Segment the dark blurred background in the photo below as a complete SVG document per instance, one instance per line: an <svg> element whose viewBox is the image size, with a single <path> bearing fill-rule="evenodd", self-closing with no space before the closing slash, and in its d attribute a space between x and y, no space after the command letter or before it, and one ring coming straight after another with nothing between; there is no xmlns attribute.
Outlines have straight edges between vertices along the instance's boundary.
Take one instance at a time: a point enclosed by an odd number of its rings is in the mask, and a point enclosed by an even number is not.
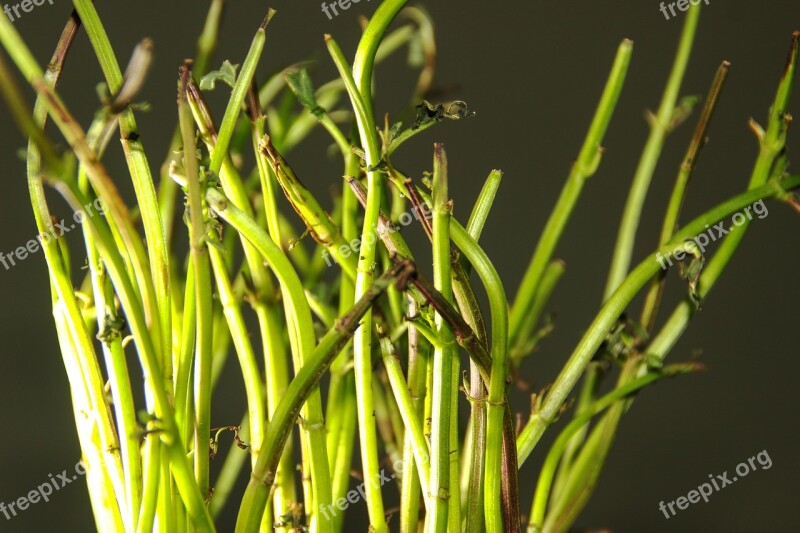
<svg viewBox="0 0 800 533"><path fill-rule="evenodd" d="M479 114L470 120L440 125L406 145L395 161L415 175L430 167L432 142L446 142L456 215L464 221L489 169L502 168L506 174L482 240L512 295L582 141L620 39L629 38L636 42L628 79L606 139L604 162L588 183L557 252L568 268L550 304L557 328L526 363L523 376L536 391L552 380L599 307L623 203L648 130L642 114L658 105L685 14L666 21L655 0L492 2L427 2L436 23L439 59L435 86L449 90L446 97L464 99ZM800 218L784 204L768 203L769 216L754 223L729 267L669 359L675 361L699 357L709 368L706 373L663 382L643 392L623 422L595 495L579 521L580 527L604 527L614 531L797 531L798 433L798 287ZM39 252L10 270L0 269L0 421L0 502L13 501L80 459L67 384L53 325L45 261ZM733 66L686 200L684 221L745 188L758 147L746 124L750 116L763 123L784 63L791 32L800 28L797 0L712 0L701 16L699 33L681 95L705 95L718 63L727 58ZM177 65L193 54L208 2L194 0L115 2L97 0L98 8L123 66L140 37L154 39L157 59L141 99L152 103L152 112L138 114L139 128L155 174L165 153L176 116L175 95ZM329 21L316 2L273 0L279 12L269 28L267 49L259 68L259 80L298 59L318 58L313 76L318 85L334 76L321 36L330 32L351 56L359 33L358 16L372 14L378 1L362 2ZM10 252L36 234L27 194L24 165L17 152L25 143L0 105L0 165L6 172L0 202L0 251ZM75 482L8 521L0 515L0 531L91 531L94 527L85 487ZM646 205L634 260L642 258L655 243L673 180L697 115L668 138ZM84 34L79 34L59 90L85 127L98 106L95 86L102 78ZM774 463L667 520L657 507L661 500L670 501L765 449ZM228 7L214 66L226 58L240 64L267 3L233 0ZM66 0L56 0L25 15L14 24L44 65L72 6ZM299 175L322 191L338 179L339 164L324 157L328 139L319 131L288 157ZM415 78L398 58L378 68L376 114L404 109ZM244 405L234 364L222 376L231 400L217 394L213 424L237 424ZM522 511L526 514L548 436L521 473ZM115 180L130 193L118 147L113 141L107 161ZM685 293L685 287L671 271L662 318ZM64 217L72 213L53 193L54 211ZM790 155L800 153L797 130L789 138ZM232 508L220 525L220 531L233 531ZM516 408L527 415L527 396L518 393ZM347 522L352 530L367 528L357 517ZM349 514L365 515L366 507L352 506ZM790 109L800 114L797 95Z"/></svg>

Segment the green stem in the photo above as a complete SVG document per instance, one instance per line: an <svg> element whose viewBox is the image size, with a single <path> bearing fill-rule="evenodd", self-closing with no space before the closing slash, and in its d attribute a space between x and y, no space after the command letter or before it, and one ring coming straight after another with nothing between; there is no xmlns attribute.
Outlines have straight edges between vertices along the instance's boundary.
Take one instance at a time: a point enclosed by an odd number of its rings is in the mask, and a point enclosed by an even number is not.
<svg viewBox="0 0 800 533"><path fill-rule="evenodd" d="M206 243L206 224L204 214L204 205L196 153L195 134L192 116L186 98L186 86L188 82L188 71L184 69L179 90L179 117L183 143L183 159L187 182L187 188L189 223L190 255L194 272L196 321L195 370L194 390L195 400L195 424L194 457L195 473L201 494L209 494L209 454L211 403L212 308L211 277L208 249Z"/></svg>
<svg viewBox="0 0 800 533"><path fill-rule="evenodd" d="M92 218L87 216L84 221L90 228L103 261L113 282L136 344L142 365L146 382L152 384L163 383L160 362L155 350L152 338L149 334L141 302L137 299L118 250L114 244L108 228L96 217ZM214 531L213 525L197 485L191 473L166 390L159 386L152 386L152 392L158 429L163 435L162 440L168 448L172 471L182 498L198 530L206 532ZM86 203L86 198L73 184L59 181L53 184L76 210Z"/></svg>
<svg viewBox="0 0 800 533"><path fill-rule="evenodd" d="M134 187L147 242L147 249L155 294L156 313L159 318L151 322L154 336L159 341L156 347L161 358L165 383L156 385L171 388L172 380L171 294L169 288L169 258L163 224L149 164L139 134L137 125L132 111L128 108L121 113L119 120L121 141ZM88 35L107 82L108 89L112 95L118 94L124 86L124 81L112 47L92 0L74 0L74 4Z"/></svg>
<svg viewBox="0 0 800 533"><path fill-rule="evenodd" d="M760 144L760 151L749 181L749 192L744 195L754 198L750 203L769 196L758 197L758 191L782 186L786 191L797 187L797 175L791 176L779 181L780 177L771 179L778 160L785 149L787 129L791 117L787 111L800 48L800 32L794 32L786 64L770 111L768 127L759 140ZM705 266L698 283L698 296L702 299L708 294L741 242L750 222L749 218L735 233L728 235L713 258ZM691 302L685 301L678 305L658 335L654 337L648 347L648 353L653 353L663 358L671 349L686 328L695 308ZM781 191L776 191L771 196L781 196Z"/></svg>
<svg viewBox="0 0 800 533"><path fill-rule="evenodd" d="M401 488L400 533L416 533L419 528L419 512L420 492L423 487L427 488L428 484L421 482L415 459L413 436L412 432L406 432L403 458L404 464L404 476ZM429 358L427 347L422 341L416 328L413 324L409 324L408 331L408 390L414 411L419 419L424 419L424 406L427 395L426 386L426 379ZM409 314L413 316L416 312L416 306L413 299L409 298ZM425 430L423 421L423 435Z"/></svg>
<svg viewBox="0 0 800 533"><path fill-rule="evenodd" d="M180 342L178 359L175 375L175 412L176 420L183 442L187 445L186 454L190 451L189 446L194 428L194 415L192 407L194 403L194 396L191 386L196 335L197 318L195 293L194 268L191 260L187 266L185 282Z"/></svg>
<svg viewBox="0 0 800 533"><path fill-rule="evenodd" d="M484 496L484 502L487 532L504 532L503 515L500 492L503 481L501 477L503 458L503 435L506 376L508 371L508 309L505 294L501 280L490 260L469 234L458 224L450 224L454 241L474 267L486 290L489 299L491 322L491 370L488 388ZM518 525L506 524L506 527L517 529Z"/></svg>
<svg viewBox="0 0 800 533"><path fill-rule="evenodd" d="M261 383L261 377L252 345L242 313L233 291L221 252L213 245L209 243L208 248L220 302L227 320L234 346L238 356L244 383L248 407L247 416L250 425L249 430L253 463L260 449L264 429L264 423L267 419L266 412L266 405Z"/></svg>
<svg viewBox="0 0 800 533"><path fill-rule="evenodd" d="M266 27L276 12L270 9L259 27L239 73L225 112L216 143L216 147L211 158L209 169L212 174L218 175L222 167L223 162L228 156L228 149L245 97L250 89L257 65L266 40Z"/></svg>
<svg viewBox="0 0 800 533"><path fill-rule="evenodd" d="M613 325L629 303L638 292L662 267L658 257L671 255L678 251L694 251L696 246L690 239L702 232L709 226L758 200L784 195L786 191L800 185L800 176L793 176L782 183L773 182L733 197L694 219L675 234L669 243L650 255L637 266L604 305L571 355L550 389L539 412L534 414L531 420L517 438L517 445L520 466L525 461L548 426L552 423L562 406L567 396Z"/></svg>
<svg viewBox="0 0 800 533"><path fill-rule="evenodd" d="M537 484L528 527L528 531L534 533L541 531L541 525L543 524L550 490L556 469L562 456L566 449L569 442L576 433L596 415L609 407L619 400L626 398L648 385L660 379L684 373L694 372L698 370L698 364L678 364L665 367L656 372L651 372L615 389L594 402L582 413L574 418L562 431L550 449L540 472Z"/></svg>
<svg viewBox="0 0 800 533"><path fill-rule="evenodd" d="M534 329L538 324L545 307L549 300L552 293L565 271L565 263L558 259L551 262L547 267L540 281L539 287L535 294L529 314L524 319L516 345L512 347L510 355L513 367L519 367L525 357L531 353L535 348L540 336Z"/></svg>
<svg viewBox="0 0 800 533"><path fill-rule="evenodd" d="M349 243L345 240L337 226L330 218L313 195L296 176L289 165L271 143L269 136L265 135L259 143L259 150L267 159L275 176L284 193L294 209L305 223L314 240L324 246L330 253L336 262L344 269L348 276L352 278L356 278L357 261L353 255Z"/></svg>
<svg viewBox="0 0 800 533"><path fill-rule="evenodd" d="M385 33L394 18L406 4L408 0L384 0L377 9L370 20L359 43L353 65L353 77L356 83L357 90L363 99L366 108L372 113L372 82L374 66L377 54ZM362 130L362 142L364 131Z"/></svg>
<svg viewBox="0 0 800 533"><path fill-rule="evenodd" d="M724 60L717 71L712 85L676 179L662 226L658 244L663 245L670 239L677 226L687 187L697 161L701 149L706 142L707 134L711 119L729 70L730 63ZM664 284L664 275L653 281L645 299L642 314L639 322L649 331L652 329L663 290Z"/></svg>
<svg viewBox="0 0 800 533"><path fill-rule="evenodd" d="M529 312L543 276L551 260L556 246L576 204L586 180L594 174L600 162L602 154L602 141L619 97L626 75L632 51L633 43L625 39L619 47L608 79L588 132L577 159L573 165L568 178L538 242L530 263L525 273L510 313L509 341L511 346L516 346L525 317Z"/></svg>
<svg viewBox="0 0 800 533"><path fill-rule="evenodd" d="M262 449L244 495L237 520L236 533L247 533L256 531L260 525L262 513L275 478L281 450L304 404L336 356L352 336L359 325L359 321L370 307L392 282L396 281L404 285L406 279L414 273L409 264L405 263L394 268L376 280L373 285L348 313L338 320L336 326L326 334L316 347L304 366L300 368L277 408L267 431ZM322 518L318 521L320 529L329 529L324 524L328 521ZM239 215L230 214L233 219Z"/></svg>
<svg viewBox="0 0 800 533"><path fill-rule="evenodd" d="M405 378L399 358L390 340L386 337L381 337L380 343L382 356L393 394L396 400L405 429L409 433L415 462L417 466L417 473L423 486L428 486L430 480L429 455L428 444L424 434L423 427L418 415ZM403 467L402 473L404 482L408 474L407 467Z"/></svg>
<svg viewBox="0 0 800 533"><path fill-rule="evenodd" d="M350 472L355 438L357 413L357 402L354 373L350 367L352 363L351 347L347 346L337 357L332 364L328 409L328 420L331 425L331 433L329 439L329 451L335 459L331 462L334 487L333 494L333 502L344 496L349 489ZM345 186L342 191L341 220L340 227L342 236L349 242L358 237L359 230L357 222L358 201L353 193ZM355 290L354 279L341 275L339 293L339 314L345 314L355 300ZM357 175L359 171L359 159L351 151L345 159L344 175ZM345 514L337 513L334 518L334 532L340 532ZM357 129L354 123L351 127L351 138L357 138ZM338 433L333 433L333 426L339 427ZM333 396L339 390L339 397Z"/></svg>
<svg viewBox="0 0 800 533"><path fill-rule="evenodd" d="M102 335L103 349L116 418L125 475L127 506L127 513L126 525L129 531L135 531L138 519L138 512L142 497L142 479L140 445L132 389L120 332L111 324L116 318L116 307L112 285L105 272L90 231L83 226L84 239L87 252L87 261L91 277L99 332L98 337ZM99 156L104 152L107 146L108 136L103 136L101 130L99 137L91 135L102 129L106 119L94 122L89 133L89 143ZM81 190L90 198L88 179L84 168L80 167L78 180Z"/></svg>
<svg viewBox="0 0 800 533"><path fill-rule="evenodd" d="M637 230L647 192L667 134L676 126L675 111L681 85L692 49L700 12L699 6L692 6L685 20L675 58L656 115L648 114L650 132L636 169L626 202L616 241L603 298L606 301L616 289L628 272L632 255ZM592 366L587 369L587 373L580 397L582 402L578 406L575 412L580 412L595 398L593 389L602 379L600 366ZM570 460L584 432L580 432L576 437L565 459ZM565 463L560 475L566 476L569 465Z"/></svg>
<svg viewBox="0 0 800 533"><path fill-rule="evenodd" d="M165 159L161 166L160 173L161 180L158 189L158 199L161 211L161 216L164 226L165 237L168 249L171 242L172 233L175 217L175 208L178 186L173 180L169 179L169 170L172 163L178 160L177 154L182 143L179 124L173 133L172 139ZM197 49L192 67L193 73L198 76L204 75L216 47L224 9L225 0L211 0L202 32L197 41Z"/></svg>
<svg viewBox="0 0 800 533"><path fill-rule="evenodd" d="M470 385L469 398L471 405L471 414L468 437L465 441L465 462L462 466L467 477L466 492L465 530L469 533L481 533L485 528L484 505L484 481L486 438L486 405L488 392L476 363L470 359ZM472 211L466 227L467 233L477 242L487 219L502 178L502 171L493 170L485 182ZM472 290L467 281L465 272L464 279L456 283L464 285L454 292L465 320L472 330L476 332L480 341L486 345L488 335L479 306ZM461 301L459 294L471 296L467 301ZM465 258L459 265L466 264L471 268Z"/></svg>
<svg viewBox="0 0 800 533"><path fill-rule="evenodd" d="M434 349L433 366L434 381L432 391L432 410L434 414L432 424L430 480L428 491L432 501L429 509L432 531L441 532L448 530L448 501L451 497L450 476L450 456L451 452L450 431L450 423L457 423L457 418L453 416L451 403L453 361L457 356L453 334L441 315L437 314L435 320L436 333L441 342L441 346ZM450 218L452 206L448 196L446 155L442 144L436 144L434 149L433 208L433 249L434 285L446 301L452 302L452 294L450 258Z"/></svg>
<svg viewBox="0 0 800 533"><path fill-rule="evenodd" d="M263 298L258 298L255 305L259 320L264 352L266 370L266 393L268 408L268 414L271 419L280 400L289 384L289 373L286 349L280 332L281 322L277 306ZM252 140L261 186L264 213L269 234L273 241L280 246L283 241L282 225L276 202L274 173L270 172L268 161L259 148L260 139L264 136L265 118L250 116L253 120ZM282 516L288 511L292 502L296 501L295 489L293 448L291 438L284 449L277 475L276 489L273 496L273 506L276 516ZM250 263L251 272L261 264L254 258L254 262ZM266 282L270 279L265 276L261 276Z"/></svg>
<svg viewBox="0 0 800 533"><path fill-rule="evenodd" d="M284 298L286 314L293 354L295 355L296 373L300 373L305 367L305 360L314 350L314 332L310 309L306 300L301 282L288 259L278 247L255 221L233 205L217 190L210 188L206 190L206 198L212 209L252 243L265 259L280 282ZM324 425L319 390L315 388L308 401L303 407L303 420L302 429L308 444L309 458L316 503L318 505L329 505L331 497L330 476L325 447ZM330 527L326 520L318 520L319 527L326 530ZM316 509L308 509L312 516L316 516ZM274 416L269 428L275 424ZM263 505L258 511L263 513Z"/></svg>
<svg viewBox="0 0 800 533"><path fill-rule="evenodd" d="M676 56L656 115L651 117L650 124L651 130L635 173L623 213L604 295L604 300L610 298L627 274L629 269L637 230L647 192L667 134L673 126L674 113L680 88L692 49L700 12L700 5L692 5L686 16Z"/></svg>
<svg viewBox="0 0 800 533"><path fill-rule="evenodd" d="M378 219L382 194L382 178L380 173L374 169L380 160L375 124L371 106L364 102L370 102L369 83L359 79L362 85L357 85L354 76L339 47L331 37L326 35L327 46L346 88L355 112L361 142L366 152L368 194L365 210L354 295L358 299L365 294L374 278L377 244L373 234ZM373 413L372 382L372 314L371 309L366 312L361 325L355 333L354 344L354 366L362 463L366 489L366 496L371 528L377 533L384 533L387 529L381 492L376 429ZM371 66L381 37L390 20L373 17L362 39L359 49L361 60L357 63L362 67L358 74L371 76ZM395 2L390 1L382 4L378 11L385 11L384 7Z"/></svg>
<svg viewBox="0 0 800 533"><path fill-rule="evenodd" d="M123 465L120 459L120 446L103 389L103 384L98 362L85 322L77 303L66 260L61 255L58 240L42 238L41 242L50 275L53 310L64 362L70 382L76 426L88 469L87 480L96 521L99 526L105 520L119 528L123 527L122 515L127 507L129 517L133 513L131 500L134 496L136 480L130 478L124 479ZM30 139L28 144L27 167L29 192L38 232L42 235L56 235L42 183L42 154L35 139ZM50 88L55 87L61 75L66 57L80 24L78 17L73 13L66 24L57 45L43 83ZM18 110L31 118L31 125L40 130L44 127L47 117L47 108L43 98L38 98L32 113L24 104ZM0 73L4 94L20 93L4 63ZM124 391L125 376L117 374L114 384L120 393L119 403L125 402ZM80 423L86 419L86 413L95 413L90 423ZM135 473L135 465L126 466L127 475ZM124 486L130 497L126 506ZM120 424L126 421L123 414ZM1 24L0 29L9 30ZM125 452L126 460L131 457ZM131 526L129 519L126 525Z"/></svg>

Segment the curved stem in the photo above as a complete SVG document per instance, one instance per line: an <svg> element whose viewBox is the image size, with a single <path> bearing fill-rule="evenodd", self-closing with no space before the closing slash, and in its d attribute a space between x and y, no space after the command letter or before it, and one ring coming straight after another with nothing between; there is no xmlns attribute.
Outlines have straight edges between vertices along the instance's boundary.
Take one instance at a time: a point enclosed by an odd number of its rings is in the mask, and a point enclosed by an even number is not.
<svg viewBox="0 0 800 533"><path fill-rule="evenodd" d="M692 5L687 13L675 59L657 113L650 121L651 131L636 170L624 210L618 234L610 270L605 290L604 300L609 298L627 275L633 251L634 241L646 195L667 134L674 125L672 124L679 91L690 56L698 23L700 11L700 5Z"/></svg>
<svg viewBox="0 0 800 533"><path fill-rule="evenodd" d="M515 346L526 315L529 311L543 275L552 258L556 246L576 204L586 180L597 170L602 154L602 142L623 86L631 58L633 43L626 39L620 45L598 106L577 159L571 169L570 174L543 231L517 293L510 315L509 343Z"/></svg>
<svg viewBox="0 0 800 533"><path fill-rule="evenodd" d="M529 423L516 439L520 466L523 464L546 429L556 417L567 396L607 334L613 324L640 289L662 268L658 257L669 255L679 251L692 251L697 247L694 243L687 240L704 231L709 226L760 199L764 199L785 194L785 190L796 188L800 183L800 176L793 176L780 183L773 181L765 185L733 197L696 218L676 233L668 244L649 256L636 267L608 300L585 333L550 389L539 412L534 414Z"/></svg>
<svg viewBox="0 0 800 533"><path fill-rule="evenodd" d="M648 373L621 387L617 388L594 402L581 414L573 419L562 431L551 447L540 471L529 521L528 531L532 533L538 533L541 529L544 519L551 487L557 466L571 439L586 424L596 415L609 407L619 400L628 397L646 386L662 378L695 371L699 368L696 364L679 364L667 366L656 372Z"/></svg>

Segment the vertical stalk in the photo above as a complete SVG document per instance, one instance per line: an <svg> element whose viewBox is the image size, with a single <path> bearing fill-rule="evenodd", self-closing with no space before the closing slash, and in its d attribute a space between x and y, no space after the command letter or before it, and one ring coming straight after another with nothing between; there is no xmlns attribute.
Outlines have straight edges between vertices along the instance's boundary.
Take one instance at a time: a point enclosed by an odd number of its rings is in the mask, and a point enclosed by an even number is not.
<svg viewBox="0 0 800 533"><path fill-rule="evenodd" d="M450 493L450 465L451 441L450 424L458 422L452 415L453 359L457 357L456 344L452 332L441 315L437 314L435 318L436 333L442 344L434 349L433 360L432 414L430 484L428 489L431 499L430 518L433 531L440 532L447 531ZM451 303L453 298L450 271L450 218L452 205L448 197L447 170L447 160L443 145L437 143L434 147L433 196L433 269L434 286Z"/></svg>
<svg viewBox="0 0 800 533"><path fill-rule="evenodd" d="M90 232L84 227L84 237L97 317L98 328L103 344L103 350L116 420L125 478L126 514L125 522L128 531L134 531L138 520L138 511L142 496L142 480L140 448L132 389L120 333L111 323L117 318L113 289L105 273ZM85 191L88 184L84 177L81 181Z"/></svg>
<svg viewBox="0 0 800 533"><path fill-rule="evenodd" d="M54 317L74 400L73 411L87 470L87 481L97 524L105 518L119 527L123 528L123 514L126 527L132 527L130 500L126 500L126 493L131 494L136 481L124 476L126 471L120 456L120 443L103 387L103 381L94 347L76 299L69 272L68 259L62 256L60 245L63 241L42 237L41 243L50 274L51 292ZM0 57L0 75L4 99L20 102L17 113L28 117L29 135L27 162L28 186L37 229L41 235L56 235L42 183L43 173L58 172L56 167L44 168L42 158L48 166L57 162L46 159L48 154L54 157L55 151L50 143L40 144L36 141L45 141L43 130L46 123L48 107L44 98L38 97L33 112L24 104L20 91L4 61ZM61 75L66 57L81 23L74 12L67 22L58 42L48 70L41 82L50 88L55 87ZM124 402L125 376L119 376L120 380L113 380L121 392L120 402ZM15 32L8 22L4 31ZM125 463L132 456L125 454Z"/></svg>
<svg viewBox="0 0 800 533"><path fill-rule="evenodd" d="M419 515L420 491L423 487L426 491L429 481L421 481L417 468L414 451L413 433L406 431L403 455L404 467L404 476L401 488L400 533L416 533L419 529ZM420 336L414 324L409 324L408 331L408 390L417 418L422 420L423 430L426 435L425 420L426 379L428 366L428 346ZM417 307L413 299L409 297L409 316L415 316Z"/></svg>
<svg viewBox="0 0 800 533"><path fill-rule="evenodd" d="M484 471L485 467L487 390L478 367L474 361L470 360L470 388L468 396L471 406L470 422L463 456L466 462L462 466L467 477L466 490L465 530L469 533L479 533L485 530L484 503ZM502 172L494 169L488 177L474 206L465 229L470 236L477 242L481 234L501 181ZM485 324L473 290L469 287L465 266L464 275L454 277L454 284L464 283L461 290L453 290L465 320L485 347L488 341ZM458 265L466 264L471 271L471 266L463 257ZM460 299L459 294L468 295L467 302Z"/></svg>
<svg viewBox="0 0 800 533"><path fill-rule="evenodd" d="M239 361L244 382L248 408L247 412L250 429L251 460L254 463L261 446L266 418L266 405L263 395L260 373L245 322L233 291L232 285L227 273L224 260L220 251L213 245L209 243L208 248L220 302L227 320L233 342Z"/></svg>
<svg viewBox="0 0 800 533"><path fill-rule="evenodd" d="M175 218L174 213L178 186L176 182L169 178L169 170L172 163L178 160L176 153L180 150L181 142L180 125L175 128L166 158L161 166L160 173L161 180L158 187L158 200L161 212L161 216L164 226L165 239L168 249L171 242L172 232ZM197 49L193 63L193 72L197 77L205 74L216 46L226 0L211 0L202 31L197 43Z"/></svg>
<svg viewBox="0 0 800 533"><path fill-rule="evenodd" d="M352 345L347 345L332 363L328 403L329 442L328 449L333 459L331 463L333 482L333 501L345 496L349 488L350 469L355 436L357 403L354 372L349 367L352 363ZM343 187L342 195L340 232L345 241L350 242L358 237L359 231L357 225L358 201L349 187ZM338 310L340 315L345 313L355 298L355 280L343 275L340 278ZM359 175L359 159L351 152L346 156L344 174L348 176ZM333 519L335 532L341 531L344 513L337 513ZM351 129L351 138L357 137L357 129L354 123ZM337 432L332 431L334 427L338 428Z"/></svg>
<svg viewBox="0 0 800 533"><path fill-rule="evenodd" d="M452 344L452 359L450 393L449 463L449 474L448 531L462 531L462 512L461 508L462 500L460 489L460 440L458 418L458 407L461 376L460 361L458 355L459 351L455 344Z"/></svg>
<svg viewBox="0 0 800 533"><path fill-rule="evenodd" d="M787 111L789 103L800 50L800 31L795 31L792 36L790 48L783 72L770 110L766 131L760 131L759 142L759 154L750 177L748 188L751 192L770 183L770 179L781 155L785 151L787 130L792 117ZM704 298L711 289L743 239L750 222L748 219L736 232L726 237L714 257L705 265L698 284L699 298ZM663 357L668 353L686 328L695 310L694 304L687 300L678 305L660 332L652 339L647 352Z"/></svg>
<svg viewBox="0 0 800 533"><path fill-rule="evenodd" d="M673 126L673 120L680 89L692 49L700 12L700 6L691 6L684 22L675 58L656 115L649 115L650 132L635 172L623 212L603 297L603 301L608 300L628 273L632 256L636 233L647 193L667 135ZM600 368L595 365L588 367L580 396L580 402L576 408L576 414L580 414L595 398L595 387L601 382ZM569 465L586 433L584 429L577 432L564 457L562 467L555 485L560 486L569 469Z"/></svg>
<svg viewBox="0 0 800 533"><path fill-rule="evenodd" d="M212 323L211 276L206 238L206 230L203 199L196 152L194 121L186 97L186 89L189 77L189 70L183 68L178 102L180 124L183 142L183 157L187 183L189 219L190 254L194 273L197 325L196 331L194 392L196 413L195 418L194 462L195 474L201 494L209 494L209 450L211 405Z"/></svg>
<svg viewBox="0 0 800 533"><path fill-rule="evenodd" d="M375 123L371 108L366 106L365 97L356 84L353 74L339 47L330 36L326 35L328 49L344 82L354 110L362 145L365 149L367 161L367 185L368 189L354 293L355 298L360 298L368 289L372 282L377 264L377 244L373 234L378 220L382 195L382 175L374 168L381 160L375 130ZM387 532L381 493L376 422L373 415L374 405L372 382L372 309L366 312L354 338L354 363L361 456L365 483L367 504L371 527L377 533Z"/></svg>
<svg viewBox="0 0 800 533"><path fill-rule="evenodd" d="M271 419L282 396L285 392L289 382L288 356L281 332L283 328L278 306L275 302L267 301L267 294L275 291L265 287L256 298L254 305L259 321L264 353L266 373L266 395L269 419ZM275 185L275 177L265 156L259 148L261 140L265 133L265 117L256 115L257 110L250 106L252 125L252 142L261 186L264 214L266 218L268 232L273 242L280 246L283 238L282 228L276 202ZM287 513L291 504L296 500L292 438L288 440L284 448L277 474L276 487L272 497L275 517ZM257 258L252 254L253 259L249 262L251 271L261 272ZM269 280L268 276L259 274L259 279L263 279L263 286ZM253 248L251 243L245 242L246 249ZM262 524L262 527L271 527L271 524ZM256 95L251 95L251 99L255 99Z"/></svg>
<svg viewBox="0 0 800 533"><path fill-rule="evenodd" d="M707 139L707 134L711 119L729 70L730 62L723 61L717 71L693 135L679 170L663 222L658 244L662 247L671 238L677 226L687 187L695 167L699 154ZM649 332L653 327L664 284L664 272L655 279L649 288L643 307L640 322Z"/></svg>
<svg viewBox="0 0 800 533"><path fill-rule="evenodd" d="M626 39L619 45L613 65L586 137L577 158L572 167L568 178L542 233L518 291L510 313L509 341L511 346L517 345L525 317L529 312L546 269L551 260L556 246L576 204L586 180L594 174L602 158L602 142L623 86L632 52L633 43Z"/></svg>
<svg viewBox="0 0 800 533"><path fill-rule="evenodd" d="M169 289L169 261L163 224L149 165L138 131L137 125L132 111L128 108L121 113L119 120L121 140L134 187L146 238L151 274L155 292L155 300L157 319L152 320L151 328L158 341L156 346L161 359L163 377L166 381L155 386L166 387L171 395L172 378L171 295ZM110 93L115 96L123 87L123 77L110 42L92 0L74 0L74 4L84 26L105 77Z"/></svg>
<svg viewBox="0 0 800 533"><path fill-rule="evenodd" d="M381 337L380 344L384 363L393 394L397 402L404 426L409 434L415 461L417 466L417 473L422 483L427 486L430 478L428 445L423 432L423 425L416 412L414 403L411 396L406 379L404 378L401 363L393 345L387 337ZM404 465L401 473L403 484L411 472L408 466Z"/></svg>
<svg viewBox="0 0 800 533"><path fill-rule="evenodd" d="M650 124L651 130L635 173L623 213L604 295L604 300L608 299L627 275L630 265L637 230L646 195L666 137L672 126L673 117L680 89L692 49L700 12L700 5L692 5L686 16L675 59L656 115L651 117Z"/></svg>
<svg viewBox="0 0 800 533"><path fill-rule="evenodd" d="M414 274L413 265L402 263L377 279L368 292L336 324L323 338L307 359L307 364L300 368L281 401L266 434L264 444L244 495L237 520L236 533L248 533L257 529L274 480L280 453L291 428L298 416L303 405L317 387L319 380L328 369L332 361L352 336L365 312L385 290L390 284L396 282L404 286L410 276ZM207 194L211 205L242 231L254 238L262 251L266 252L268 239L258 236L260 228L247 222L214 191L210 188ZM328 519L320 519L317 526L319 530L329 531ZM333 505L327 504L324 509L331 509Z"/></svg>

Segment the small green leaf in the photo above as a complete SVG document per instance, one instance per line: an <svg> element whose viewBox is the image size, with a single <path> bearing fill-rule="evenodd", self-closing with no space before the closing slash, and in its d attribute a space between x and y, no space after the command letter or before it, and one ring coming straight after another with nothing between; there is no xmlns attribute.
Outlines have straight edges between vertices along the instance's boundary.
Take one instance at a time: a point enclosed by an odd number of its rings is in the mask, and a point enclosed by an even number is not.
<svg viewBox="0 0 800 533"><path fill-rule="evenodd" d="M679 101L672 114L669 124L669 129L671 130L677 127L687 119L691 114L696 104L700 101L700 97L695 95L691 95L684 97Z"/></svg>
<svg viewBox="0 0 800 533"><path fill-rule="evenodd" d="M396 122L390 127L388 136L390 141L397 137L400 132L402 128L403 124L402 122Z"/></svg>
<svg viewBox="0 0 800 533"><path fill-rule="evenodd" d="M202 77L199 83L200 89L206 91L215 89L215 85L218 80L228 85L232 88L235 86L237 74L238 65L231 64L228 60L225 60L219 70L214 70Z"/></svg>
<svg viewBox="0 0 800 533"><path fill-rule="evenodd" d="M645 353L643 356L643 360L649 371L660 371L663 367L663 362L662 358L658 356L658 354L649 353Z"/></svg>
<svg viewBox="0 0 800 533"><path fill-rule="evenodd" d="M287 84L302 105L316 116L320 116L326 112L317 102L312 82L307 70L308 69L302 68L294 72L286 73L285 78Z"/></svg>

